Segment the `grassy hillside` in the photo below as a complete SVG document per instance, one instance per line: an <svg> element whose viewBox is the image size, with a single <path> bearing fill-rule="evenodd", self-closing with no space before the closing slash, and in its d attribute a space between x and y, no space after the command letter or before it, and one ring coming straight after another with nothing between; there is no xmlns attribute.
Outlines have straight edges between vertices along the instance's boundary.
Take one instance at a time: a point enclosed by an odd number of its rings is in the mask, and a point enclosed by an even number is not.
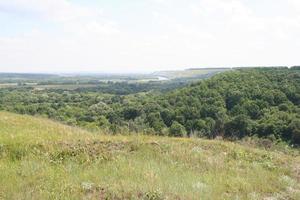
<svg viewBox="0 0 300 200"><path fill-rule="evenodd" d="M197 139L156 137L146 136L109 136L86 132L80 129L69 127L49 120L0 112L0 199L146 199L150 200L163 199L300 199L300 158L297 153L286 153L257 149L228 142Z"/></svg>

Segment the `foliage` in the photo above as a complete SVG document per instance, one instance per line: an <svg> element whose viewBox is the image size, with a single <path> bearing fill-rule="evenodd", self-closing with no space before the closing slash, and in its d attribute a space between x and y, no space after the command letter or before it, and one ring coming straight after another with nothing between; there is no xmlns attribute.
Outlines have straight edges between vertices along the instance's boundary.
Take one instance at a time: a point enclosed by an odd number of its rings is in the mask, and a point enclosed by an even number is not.
<svg viewBox="0 0 300 200"><path fill-rule="evenodd" d="M171 126L170 129L170 134L171 136L180 137L186 136L186 132L185 127L176 121L174 121Z"/></svg>
<svg viewBox="0 0 300 200"><path fill-rule="evenodd" d="M74 90L54 89L48 89L38 90L32 87L4 88L0 89L0 109L25 114L45 116L72 125L76 125L94 130L101 129L113 133L147 133L163 135L169 132L171 136L191 135L200 137L213 138L220 136L232 139L238 139L248 136L257 136L266 138L270 136L296 144L300 144L298 122L300 118L300 70L296 67L289 69L284 67L278 68L260 68L238 69L217 74L211 78L193 83L188 86L161 93L166 85L160 83L154 87L158 90L152 90L153 83L143 83L142 89L138 84L126 83L108 83L98 87L88 88L82 87ZM52 82L58 81L60 79L53 79ZM166 83L173 85L170 81ZM181 131L173 131L176 129Z"/></svg>

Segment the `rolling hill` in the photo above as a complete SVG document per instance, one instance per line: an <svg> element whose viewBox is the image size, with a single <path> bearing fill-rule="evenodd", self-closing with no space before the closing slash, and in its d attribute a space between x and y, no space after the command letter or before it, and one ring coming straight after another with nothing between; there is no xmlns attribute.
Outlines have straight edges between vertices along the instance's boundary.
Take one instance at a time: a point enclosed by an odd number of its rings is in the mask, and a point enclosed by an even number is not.
<svg viewBox="0 0 300 200"><path fill-rule="evenodd" d="M154 72L152 75L166 78L167 80L174 79L194 78L203 78L210 77L215 74L226 71L230 71L232 69L228 68L189 68L191 69L182 70L166 71L162 71Z"/></svg>
<svg viewBox="0 0 300 200"><path fill-rule="evenodd" d="M0 199L146 199L150 200L165 199L300 199L300 159L298 151L290 149L286 151L265 150L225 141L188 138L172 138L140 135L114 136L93 133L74 127L68 126L46 119L14 114L0 111Z"/></svg>

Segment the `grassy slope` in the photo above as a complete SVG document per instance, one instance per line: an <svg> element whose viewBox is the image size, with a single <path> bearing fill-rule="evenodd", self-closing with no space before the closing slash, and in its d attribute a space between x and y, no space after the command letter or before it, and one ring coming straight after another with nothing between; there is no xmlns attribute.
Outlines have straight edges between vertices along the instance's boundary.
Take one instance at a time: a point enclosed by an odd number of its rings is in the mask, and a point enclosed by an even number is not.
<svg viewBox="0 0 300 200"><path fill-rule="evenodd" d="M172 138L141 136L111 136L99 135L62 125L45 119L0 112L0 199L156 199L276 199L300 199L300 160L298 156L276 152L266 151L243 146L228 142L184 138L180 139Z"/></svg>

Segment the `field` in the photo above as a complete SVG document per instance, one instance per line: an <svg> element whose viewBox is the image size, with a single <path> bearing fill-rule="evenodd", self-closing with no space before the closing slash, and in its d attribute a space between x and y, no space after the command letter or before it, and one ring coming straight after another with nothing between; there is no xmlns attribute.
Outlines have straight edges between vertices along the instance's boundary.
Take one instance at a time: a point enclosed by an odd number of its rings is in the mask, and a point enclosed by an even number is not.
<svg viewBox="0 0 300 200"><path fill-rule="evenodd" d="M196 69L177 70L171 71L161 71L153 73L153 75L167 78L168 79L176 79L193 78L199 78L212 75L217 73L227 71L231 69L229 68L202 68L204 69L198 68L194 68Z"/></svg>
<svg viewBox="0 0 300 200"><path fill-rule="evenodd" d="M119 136L113 136L97 133L91 133L78 128L66 126L46 119L8 113L0 111L0 199L146 199L150 200L161 199L276 199L300 199L300 159L298 151L288 148L284 151L266 150L224 141L187 138L173 138L137 135Z"/></svg>
<svg viewBox="0 0 300 200"><path fill-rule="evenodd" d="M216 73L228 70L229 69L201 69L170 71L161 71L153 73L135 74L103 74L99 73L83 74L24 74L0 73L0 88L17 88L32 87L39 90L44 89L55 89L72 90L80 88L87 88L96 87L107 82L118 83L126 82L127 83L134 84L154 82L162 82L174 79L179 79L182 81L191 81L195 79L201 79L206 78Z"/></svg>

